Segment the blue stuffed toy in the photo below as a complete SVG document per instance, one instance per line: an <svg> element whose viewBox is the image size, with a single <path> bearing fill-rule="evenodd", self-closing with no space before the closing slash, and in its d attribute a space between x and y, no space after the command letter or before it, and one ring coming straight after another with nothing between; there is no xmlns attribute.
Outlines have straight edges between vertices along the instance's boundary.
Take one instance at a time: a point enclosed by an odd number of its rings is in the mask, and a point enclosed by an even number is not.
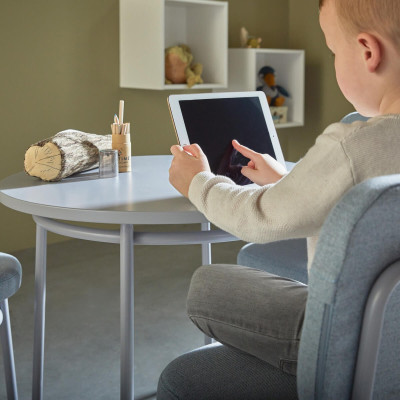
<svg viewBox="0 0 400 400"><path fill-rule="evenodd" d="M257 91L263 91L267 98L269 105L279 107L284 105L286 97L290 97L288 92L280 85L276 85L275 80L275 71L272 67L264 66L259 70L258 75L260 82L262 82L262 86L257 87Z"/></svg>

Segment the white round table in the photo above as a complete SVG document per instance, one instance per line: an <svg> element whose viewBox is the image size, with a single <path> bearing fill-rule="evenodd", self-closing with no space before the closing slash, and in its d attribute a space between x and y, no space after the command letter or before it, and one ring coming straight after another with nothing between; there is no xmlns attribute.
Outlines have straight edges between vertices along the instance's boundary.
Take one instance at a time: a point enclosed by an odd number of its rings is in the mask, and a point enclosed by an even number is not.
<svg viewBox="0 0 400 400"><path fill-rule="evenodd" d="M210 225L206 218L184 197L171 186L168 180L168 170L173 156L141 156L132 158L132 172L122 173L114 178L99 179L97 170L91 170L65 179L59 182L45 182L21 172L8 177L0 182L0 202L8 207L21 212L31 214L37 225L35 271L35 312L32 398L38 400L43 398L43 373L44 351L47 231L74 238L120 244L121 296L121 399L132 400L134 396L134 272L133 252L135 244L157 245L162 244L202 244L202 261L204 265L211 263L211 252L210 243L232 241L238 239L221 230L210 230ZM201 229L190 232L134 232L134 225L163 225L166 224L201 224ZM70 222L83 222L119 224L120 230L88 228Z"/></svg>

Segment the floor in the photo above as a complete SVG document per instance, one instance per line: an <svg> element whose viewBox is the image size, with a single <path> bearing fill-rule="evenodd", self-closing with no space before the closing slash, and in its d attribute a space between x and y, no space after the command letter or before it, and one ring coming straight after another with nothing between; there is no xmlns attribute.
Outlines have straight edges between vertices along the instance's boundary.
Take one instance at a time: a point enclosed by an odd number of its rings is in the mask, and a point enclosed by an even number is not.
<svg viewBox="0 0 400 400"><path fill-rule="evenodd" d="M44 400L84 400L119 399L119 249L117 245L74 240L69 240L48 246L47 297L44 396ZM196 268L201 265L201 246L135 246L135 396L142 396L155 391L159 374L171 360L182 353L202 345L205 338L189 320L185 313L185 300L191 276ZM10 308L19 394L20 400L31 399L33 331L34 267L34 248L13 253L19 259L23 267L23 282L20 291L10 299ZM232 242L212 245L213 263L235 263L237 253L244 242ZM0 399L5 399L4 373L0 365Z"/></svg>

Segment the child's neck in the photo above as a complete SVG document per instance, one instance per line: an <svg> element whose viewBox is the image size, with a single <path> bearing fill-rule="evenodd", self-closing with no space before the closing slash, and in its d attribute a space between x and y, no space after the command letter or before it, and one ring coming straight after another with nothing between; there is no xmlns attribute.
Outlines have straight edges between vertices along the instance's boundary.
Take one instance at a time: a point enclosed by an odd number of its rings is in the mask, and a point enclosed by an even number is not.
<svg viewBox="0 0 400 400"><path fill-rule="evenodd" d="M383 98L380 106L380 110L379 114L383 115L388 114L400 114L400 87L396 90L394 89L388 94Z"/></svg>

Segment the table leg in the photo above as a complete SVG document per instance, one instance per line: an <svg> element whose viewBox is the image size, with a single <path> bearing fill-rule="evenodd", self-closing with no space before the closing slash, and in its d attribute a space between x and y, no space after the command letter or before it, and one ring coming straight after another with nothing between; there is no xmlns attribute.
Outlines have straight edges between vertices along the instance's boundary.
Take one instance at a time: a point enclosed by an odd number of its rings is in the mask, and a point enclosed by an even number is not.
<svg viewBox="0 0 400 400"><path fill-rule="evenodd" d="M133 225L122 224L120 230L120 295L121 309L120 320L121 338L121 371L120 394L121 400L134 400L134 288L133 233Z"/></svg>
<svg viewBox="0 0 400 400"><path fill-rule="evenodd" d="M34 338L33 363L32 400L41 400L43 395L43 376L44 354L45 319L46 285L46 257L47 235L46 229L38 225L36 227L36 245L35 268L35 292L34 315Z"/></svg>

